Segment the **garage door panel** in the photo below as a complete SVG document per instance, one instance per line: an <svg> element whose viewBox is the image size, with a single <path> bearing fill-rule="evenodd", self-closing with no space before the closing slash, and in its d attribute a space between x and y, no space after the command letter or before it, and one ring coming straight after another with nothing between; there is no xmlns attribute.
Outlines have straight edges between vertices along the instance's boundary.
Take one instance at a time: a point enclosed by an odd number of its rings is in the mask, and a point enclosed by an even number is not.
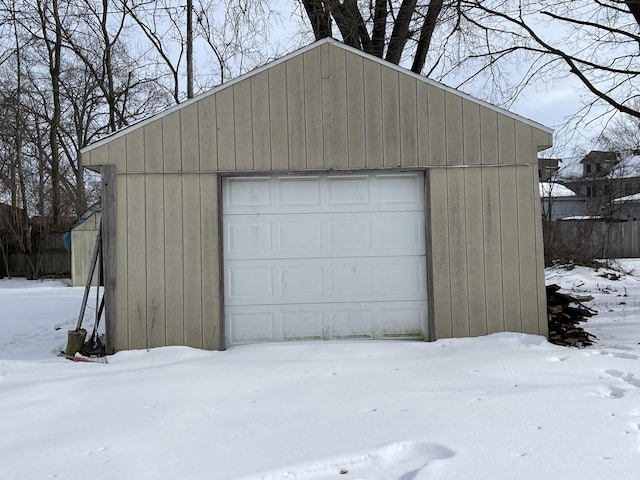
<svg viewBox="0 0 640 480"><path fill-rule="evenodd" d="M426 287L426 268L421 257L365 257L367 258L337 259L284 259L236 261L225 262L225 288L227 292L226 305L304 303L334 303L354 301L361 302L383 302L396 300L411 301L424 299Z"/></svg>
<svg viewBox="0 0 640 480"><path fill-rule="evenodd" d="M251 311L237 312L228 314L227 324L228 328L227 334L233 344L252 343L271 341L276 337L276 331L275 326L276 320L273 312L261 310Z"/></svg>
<svg viewBox="0 0 640 480"><path fill-rule="evenodd" d="M424 254L425 249L424 236L424 219L421 212L378 212L374 213L353 213L294 215L235 215L225 219L225 260L248 259L326 257L407 256L416 256Z"/></svg>
<svg viewBox="0 0 640 480"><path fill-rule="evenodd" d="M266 207L271 206L271 179L268 177L250 177L246 178L231 178L227 179L224 200L224 204L228 212L232 212L234 208L238 211L245 211L249 212L258 207Z"/></svg>
<svg viewBox="0 0 640 480"><path fill-rule="evenodd" d="M270 341L305 340L372 339L423 339L426 308L423 300L413 302L391 302L381 308L378 303L353 303L322 305L273 305L267 313L263 306L241 307L230 307L226 310L225 321L228 326L227 341L234 345Z"/></svg>
<svg viewBox="0 0 640 480"><path fill-rule="evenodd" d="M370 308L363 307L353 308L345 307L337 309L331 313L331 338L340 339L371 339L375 338L374 311L371 305Z"/></svg>
<svg viewBox="0 0 640 480"><path fill-rule="evenodd" d="M288 298L293 300L302 297L303 301L323 295L323 269L320 263L305 265L295 264L287 266L275 266L278 270L279 288L280 294L283 298Z"/></svg>
<svg viewBox="0 0 640 480"><path fill-rule="evenodd" d="M397 299L409 298L411 299L422 298L422 293L426 287L426 269L424 265L415 262L409 263L395 262L393 263L386 263L378 266L379 269L376 276L376 280L382 285L376 285L375 291Z"/></svg>
<svg viewBox="0 0 640 480"><path fill-rule="evenodd" d="M405 208L414 208L422 202L423 195L423 191L419 177L413 174L393 174L385 175L384 174L376 176L378 191L377 197L379 204L398 207Z"/></svg>
<svg viewBox="0 0 640 480"><path fill-rule="evenodd" d="M271 253L281 257L304 257L307 252L313 252L322 250L322 222L320 218L302 219L296 222L281 221L274 219L278 229L276 242L277 250Z"/></svg>
<svg viewBox="0 0 640 480"><path fill-rule="evenodd" d="M345 207L352 211L354 207L369 209L370 199L370 182L368 176L360 176L350 175L348 176L333 176L327 177L326 193L327 195L327 204L333 207L342 207L341 210Z"/></svg>
<svg viewBox="0 0 640 480"><path fill-rule="evenodd" d="M422 334L424 326L423 323L427 313L424 302L404 303L396 303L381 309L381 326L383 338L413 338L418 337Z"/></svg>
<svg viewBox="0 0 640 480"><path fill-rule="evenodd" d="M371 250L371 220L357 215L341 215L339 220L327 220L328 246L327 244L328 255L350 256L354 253L350 250L357 250L364 254Z"/></svg>
<svg viewBox="0 0 640 480"><path fill-rule="evenodd" d="M226 339L229 345L274 340L333 339L342 338L421 338L426 331L427 297L425 249L423 177L419 174L386 174L266 177L243 179L224 179L223 184L224 209L223 214L225 311Z"/></svg>
<svg viewBox="0 0 640 480"><path fill-rule="evenodd" d="M414 211L424 212L424 195L422 175L413 174L373 174L369 175L305 176L226 178L223 199L224 213L233 215L270 214L294 214L333 213Z"/></svg>
<svg viewBox="0 0 640 480"><path fill-rule="evenodd" d="M318 207L321 205L321 199L320 184L318 181L319 177L313 176L307 177L282 177L278 179L274 179L277 186L278 198L277 207L283 207L291 206Z"/></svg>
<svg viewBox="0 0 640 480"><path fill-rule="evenodd" d="M282 340L321 340L326 339L329 334L325 329L324 312L321 310L308 310L300 309L293 311L287 311L283 308L281 313L282 323Z"/></svg>
<svg viewBox="0 0 640 480"><path fill-rule="evenodd" d="M368 264L352 262L349 264L344 264L332 265L328 267L329 273L328 277L330 281L326 292L328 297L334 301L346 301L349 299L368 299L373 292L373 275L372 266Z"/></svg>
<svg viewBox="0 0 640 480"><path fill-rule="evenodd" d="M373 246L380 254L391 255L401 254L406 255L421 255L425 250L424 237L425 227L423 214L398 212L393 214L380 214L373 219Z"/></svg>
<svg viewBox="0 0 640 480"><path fill-rule="evenodd" d="M233 267L228 272L228 276L227 289L230 300L243 303L247 301L258 302L262 299L268 299L272 298L274 293L273 284L273 269L269 266L256 267L248 265Z"/></svg>
<svg viewBox="0 0 640 480"><path fill-rule="evenodd" d="M242 257L253 254L253 252L262 252L263 255L269 255L272 251L272 227L270 223L253 221L251 222L229 224L226 233L227 240L226 245L229 253Z"/></svg>

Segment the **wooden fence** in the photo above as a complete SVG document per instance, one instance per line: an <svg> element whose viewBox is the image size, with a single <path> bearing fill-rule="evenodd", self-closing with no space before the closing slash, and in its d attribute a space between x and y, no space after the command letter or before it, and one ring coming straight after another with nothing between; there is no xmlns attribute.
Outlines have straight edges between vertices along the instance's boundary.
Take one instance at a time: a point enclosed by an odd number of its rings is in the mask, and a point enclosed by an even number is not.
<svg viewBox="0 0 640 480"><path fill-rule="evenodd" d="M570 221L559 221L543 222L543 226L545 245L545 257L547 261L554 259L564 259L573 258L574 260L627 258L640 257L640 221L612 222L585 220L574 220Z"/></svg>
<svg viewBox="0 0 640 480"><path fill-rule="evenodd" d="M62 238L65 232L47 232L41 236L37 235L32 240L32 254L27 254L9 246L3 254L7 258L0 258L0 279L4 276L17 276L31 278L69 277L71 269L71 255L64 247Z"/></svg>

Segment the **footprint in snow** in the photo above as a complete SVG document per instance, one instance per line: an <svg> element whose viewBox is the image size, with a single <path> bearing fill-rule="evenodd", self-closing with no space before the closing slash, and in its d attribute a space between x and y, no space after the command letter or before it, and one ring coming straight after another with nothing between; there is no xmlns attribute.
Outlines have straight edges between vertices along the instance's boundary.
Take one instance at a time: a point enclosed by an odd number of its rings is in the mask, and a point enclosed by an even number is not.
<svg viewBox="0 0 640 480"><path fill-rule="evenodd" d="M600 354L602 355L609 356L617 358L635 360L639 359L638 355L633 354L624 352L619 352L601 351Z"/></svg>
<svg viewBox="0 0 640 480"><path fill-rule="evenodd" d="M570 356L550 356L545 359L550 362L563 362L570 358L568 357Z"/></svg>
<svg viewBox="0 0 640 480"><path fill-rule="evenodd" d="M613 386L611 387L600 387L598 394L599 395L606 398L622 398L626 394L625 390Z"/></svg>
<svg viewBox="0 0 640 480"><path fill-rule="evenodd" d="M356 454L336 457L291 467L279 471L264 473L258 477L264 480L334 480L340 478L355 480L365 479L370 480L414 480L422 473L426 472L432 462L449 458L453 456L454 452L444 446L422 442L414 442L409 441L392 443L372 451Z"/></svg>
<svg viewBox="0 0 640 480"><path fill-rule="evenodd" d="M629 385L640 389L640 379L636 378L633 373L627 373L612 369L604 371L609 375L619 379L625 383Z"/></svg>

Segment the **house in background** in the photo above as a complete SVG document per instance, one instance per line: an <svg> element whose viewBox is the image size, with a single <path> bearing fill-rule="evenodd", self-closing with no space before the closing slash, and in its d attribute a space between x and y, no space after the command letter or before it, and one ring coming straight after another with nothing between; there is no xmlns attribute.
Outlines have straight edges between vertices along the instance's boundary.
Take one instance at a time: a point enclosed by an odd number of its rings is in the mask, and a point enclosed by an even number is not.
<svg viewBox="0 0 640 480"><path fill-rule="evenodd" d="M559 164L561 161L560 159L542 158L538 158L538 174L540 182L548 182L554 178L555 178L559 170Z"/></svg>
<svg viewBox="0 0 640 480"><path fill-rule="evenodd" d="M618 211L621 204L617 199L640 193L640 157L634 156L622 160L616 152L592 151L581 160L582 168L582 176L566 180L562 183L575 192L580 197L585 200L586 210L587 215L600 215L606 218L618 219Z"/></svg>
<svg viewBox="0 0 640 480"><path fill-rule="evenodd" d="M595 178L607 176L619 163L619 159L616 152L604 151L591 151L580 161L582 168L582 176L585 178Z"/></svg>
<svg viewBox="0 0 640 480"><path fill-rule="evenodd" d="M540 182L539 186L542 212L542 217L544 221L554 221L569 218L578 218L586 215L586 201L567 187L557 182Z"/></svg>
<svg viewBox="0 0 640 480"><path fill-rule="evenodd" d="M330 39L324 39L83 149L83 164L102 173L107 352L176 344L216 350L244 343L320 339L425 339L474 336L503 331L548 335L537 154L552 144L552 130Z"/></svg>

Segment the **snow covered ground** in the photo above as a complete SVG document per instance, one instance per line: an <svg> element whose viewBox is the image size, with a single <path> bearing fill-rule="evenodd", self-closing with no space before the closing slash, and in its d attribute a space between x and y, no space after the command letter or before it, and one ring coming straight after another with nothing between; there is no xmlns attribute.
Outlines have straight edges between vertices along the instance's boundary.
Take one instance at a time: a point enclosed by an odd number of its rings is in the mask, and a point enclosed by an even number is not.
<svg viewBox="0 0 640 480"><path fill-rule="evenodd" d="M58 281L0 280L0 479L123 479L414 480L427 479L554 480L623 480L640 478L640 261L624 261L622 267L636 272L616 281L597 276L603 273L580 267L570 271L548 270L548 283L557 283L567 290L595 296L589 305L601 312L584 326L600 340L591 348L579 350L550 345L543 337L506 333L471 339L445 339L434 342L342 342L271 344L237 347L222 353L175 347L117 353L106 364L74 363L54 355L66 345L67 330L74 328L83 290Z"/></svg>

